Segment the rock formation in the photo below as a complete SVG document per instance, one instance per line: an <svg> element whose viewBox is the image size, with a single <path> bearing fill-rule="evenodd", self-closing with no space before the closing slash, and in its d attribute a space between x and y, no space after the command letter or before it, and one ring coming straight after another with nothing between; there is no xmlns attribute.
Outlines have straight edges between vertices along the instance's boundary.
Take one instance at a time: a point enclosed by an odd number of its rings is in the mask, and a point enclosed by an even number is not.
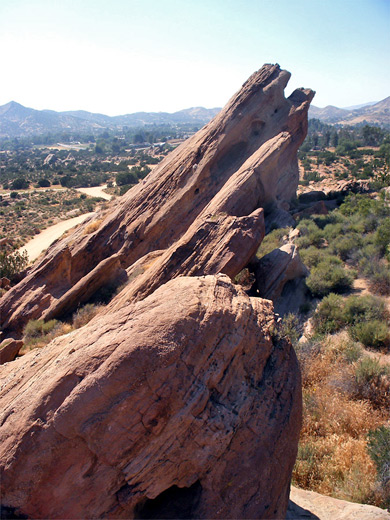
<svg viewBox="0 0 390 520"><path fill-rule="evenodd" d="M233 277L246 265L256 250L264 235L264 214L287 210L290 199L295 197L298 180L297 150L306 135L308 106L314 94L311 90L297 89L286 99L283 92L291 74L280 69L278 65L265 65L248 79L241 89L211 122L170 154L148 177L96 218L95 226L88 220L72 234L51 246L44 257L32 268L24 279L4 296L0 302L3 336L19 334L27 321L44 315L59 316L65 307L70 311L87 299L79 291L77 303L71 290L75 284L92 286L91 272L102 272L98 265L115 254L124 270L148 254L158 250L163 252L149 270L132 281L133 288L126 297L133 301L142 298L173 277L181 275L209 274L223 272Z"/></svg>
<svg viewBox="0 0 390 520"><path fill-rule="evenodd" d="M287 282L305 276L309 274L308 270L301 260L296 246L290 243L272 251L260 259L257 263L255 273L257 286L260 296L274 301L278 299L281 295L284 287Z"/></svg>
<svg viewBox="0 0 390 520"><path fill-rule="evenodd" d="M1 375L1 404L0 455L4 506L33 518L283 518L287 507L290 476L295 459L300 427L301 406L299 373L294 351L289 344L274 345L270 333L273 323L272 302L249 297L225 275L200 277L180 277L165 284L144 300L94 319L86 326L4 366ZM171 510L176 502L177 512Z"/></svg>
<svg viewBox="0 0 390 520"><path fill-rule="evenodd" d="M287 508L290 478L297 448L301 414L300 377L292 346L272 339L274 318L272 302L250 297L231 281L251 260L263 238L266 218L285 218L298 183L297 150L306 135L308 107L314 92L299 88L287 99L282 94L290 75L275 65L266 65L256 72L213 120L163 161L149 176L106 210L51 246L43 258L1 300L2 337L17 338L30 318L63 318L104 288L125 282L120 291L104 309L85 326L1 367L0 469L3 508L10 513L36 518L283 518Z"/></svg>

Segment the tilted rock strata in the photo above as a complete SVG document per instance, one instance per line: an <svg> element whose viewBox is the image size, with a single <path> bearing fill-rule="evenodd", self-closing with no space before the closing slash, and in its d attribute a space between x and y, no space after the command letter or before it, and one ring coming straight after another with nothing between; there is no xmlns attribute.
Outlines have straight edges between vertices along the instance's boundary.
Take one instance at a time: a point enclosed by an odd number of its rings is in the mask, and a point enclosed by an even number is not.
<svg viewBox="0 0 390 520"><path fill-rule="evenodd" d="M97 217L100 224L96 231L89 233L91 221L87 221L73 233L51 246L42 260L32 268L27 277L3 297L0 304L3 335L19 332L29 319L41 317L45 313L54 317L64 308L72 308L73 295L68 293L74 284L93 286L91 272L110 257L116 254L123 269L127 269L147 255L157 250L166 251L153 264L153 283L150 276L135 280L134 287L130 289L127 298L134 301L145 296L172 276L223 272L234 276L245 266L251 253L260 243L264 229L261 208L267 213L279 209L284 212L295 194L298 183L298 169L296 153L307 132L307 111L314 92L300 89L293 92L287 100L284 96L284 89L291 74L275 65L264 65L258 72L254 73L220 113L202 129L175 150L142 181L118 201L111 203L108 210ZM230 252L222 252L223 260L212 255L219 249L227 230L230 235L227 245ZM199 247L195 259L191 248L195 243Z"/></svg>
<svg viewBox="0 0 390 520"><path fill-rule="evenodd" d="M185 493L185 516L195 518L283 518L287 508L290 476L295 459L301 420L300 378L295 353L289 344L274 345L270 333L273 323L272 302L247 296L224 275L200 277L180 277L165 284L145 299L94 319L85 327L52 341L49 345L2 367L1 377L0 466L3 505L20 514L35 518L147 518L157 501L159 514L171 515L169 495Z"/></svg>

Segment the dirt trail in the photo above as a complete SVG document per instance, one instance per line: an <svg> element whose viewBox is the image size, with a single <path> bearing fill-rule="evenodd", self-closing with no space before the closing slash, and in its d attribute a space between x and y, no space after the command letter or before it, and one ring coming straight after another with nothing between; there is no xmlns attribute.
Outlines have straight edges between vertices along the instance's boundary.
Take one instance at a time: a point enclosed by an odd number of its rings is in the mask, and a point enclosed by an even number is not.
<svg viewBox="0 0 390 520"><path fill-rule="evenodd" d="M44 230L19 249L20 252L27 250L29 261L32 262L40 255L42 251L46 250L52 242L58 238L66 231L78 224L84 221L96 213L90 212L58 223Z"/></svg>
<svg viewBox="0 0 390 520"><path fill-rule="evenodd" d="M88 195L92 197L100 197L106 200L111 200L112 196L112 195L109 194L103 191L103 190L107 188L107 185L101 185L103 186L91 187L81 188L77 188L77 191Z"/></svg>

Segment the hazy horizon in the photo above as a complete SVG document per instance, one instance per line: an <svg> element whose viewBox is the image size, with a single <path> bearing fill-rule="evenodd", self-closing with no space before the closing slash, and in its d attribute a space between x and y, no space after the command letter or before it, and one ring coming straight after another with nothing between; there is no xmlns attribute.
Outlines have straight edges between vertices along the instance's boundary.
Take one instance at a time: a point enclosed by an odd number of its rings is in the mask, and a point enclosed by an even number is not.
<svg viewBox="0 0 390 520"><path fill-rule="evenodd" d="M50 0L2 0L0 4L0 43L3 49L3 78L0 96L0 106L14 100L24 106L40 110L71 111L81 110L113 116L137 112L174 112L196 106L208 108L223 106L253 72L266 63L276 63L292 73L285 95L300 87L311 88L317 92L312 104L319 107L333 105L342 108L381 100L389 96L390 72L390 2L386 0L298 0L292 4L286 0L202 0L183 2L175 0L113 0L109 3L98 0L54 2Z"/></svg>

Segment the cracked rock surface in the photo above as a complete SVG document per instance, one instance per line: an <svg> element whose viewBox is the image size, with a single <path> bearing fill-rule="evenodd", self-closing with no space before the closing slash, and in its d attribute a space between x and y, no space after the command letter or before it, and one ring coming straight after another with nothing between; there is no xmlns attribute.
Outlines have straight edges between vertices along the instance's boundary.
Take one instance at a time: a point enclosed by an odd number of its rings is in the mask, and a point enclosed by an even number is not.
<svg viewBox="0 0 390 520"><path fill-rule="evenodd" d="M271 301L249 297L225 275L199 277L179 277L165 284L143 300L96 317L84 327L54 340L47 346L3 366L1 374L0 466L3 505L15 513L39 518L283 518L287 507L291 472L295 459L301 420L300 376L294 351L289 344L274 344L270 332L275 319Z"/></svg>

